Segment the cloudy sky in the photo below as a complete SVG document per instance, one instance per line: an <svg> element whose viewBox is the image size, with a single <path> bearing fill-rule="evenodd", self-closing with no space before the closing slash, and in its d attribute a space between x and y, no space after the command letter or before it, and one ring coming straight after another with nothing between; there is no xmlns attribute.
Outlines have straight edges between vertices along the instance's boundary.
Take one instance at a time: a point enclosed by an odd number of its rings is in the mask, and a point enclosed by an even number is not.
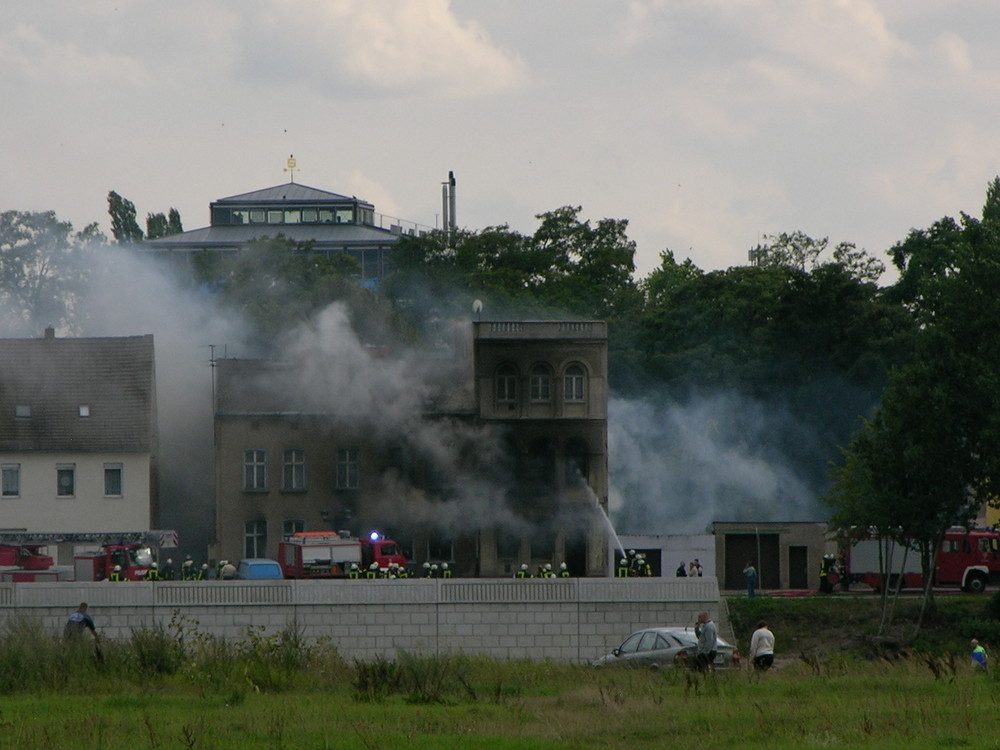
<svg viewBox="0 0 1000 750"><path fill-rule="evenodd" d="M188 230L208 224L209 201L287 181L286 158L296 155L299 183L369 199L383 213L434 226L441 212L440 183L451 169L457 174L458 223L472 229L505 223L525 233L535 230L535 214L569 204L582 206L584 218L628 218L640 276L655 267L666 248L708 270L741 264L761 235L795 230L856 244L880 255L909 230L962 211L979 213L987 184L1000 169L1000 3L939 0L502 0L276 0L136 2L129 0L6 2L0 6L0 140L4 161L0 179L0 210L52 210L78 228L96 220L110 234L105 197L111 188L135 202L140 216L177 207Z"/></svg>

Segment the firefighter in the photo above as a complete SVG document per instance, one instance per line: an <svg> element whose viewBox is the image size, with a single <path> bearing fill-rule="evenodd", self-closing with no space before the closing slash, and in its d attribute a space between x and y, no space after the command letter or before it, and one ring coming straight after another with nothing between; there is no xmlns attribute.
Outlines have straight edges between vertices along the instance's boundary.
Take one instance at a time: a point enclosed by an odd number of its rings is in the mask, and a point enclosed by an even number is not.
<svg viewBox="0 0 1000 750"><path fill-rule="evenodd" d="M427 578L431 578L432 576L430 563L426 561L422 565L423 573L423 577Z"/></svg>
<svg viewBox="0 0 1000 750"><path fill-rule="evenodd" d="M570 577L570 573L567 565L564 561L560 565L560 574L559 572L560 577L566 578Z"/></svg>
<svg viewBox="0 0 1000 750"><path fill-rule="evenodd" d="M431 563L431 578L438 578L439 571L439 567L437 563Z"/></svg>
<svg viewBox="0 0 1000 750"><path fill-rule="evenodd" d="M175 572L172 559L168 557L161 573L162 580L173 580L175 576Z"/></svg>
<svg viewBox="0 0 1000 750"><path fill-rule="evenodd" d="M637 575L645 577L652 577L652 570L651 565L647 562L644 553L640 553L636 555L637 565Z"/></svg>
<svg viewBox="0 0 1000 750"><path fill-rule="evenodd" d="M397 574L398 578L403 579L409 578L409 572L406 566L404 565L397 564Z"/></svg>
<svg viewBox="0 0 1000 750"><path fill-rule="evenodd" d="M551 563L546 563L543 568L543 577L548 578L556 577Z"/></svg>
<svg viewBox="0 0 1000 750"><path fill-rule="evenodd" d="M351 563L348 573L348 578L351 579L356 580L360 579L360 571L359 567L357 563Z"/></svg>
<svg viewBox="0 0 1000 750"><path fill-rule="evenodd" d="M521 564L519 569L515 573L514 577L520 579L526 579L530 577L528 570L528 566L525 564Z"/></svg>
<svg viewBox="0 0 1000 750"><path fill-rule="evenodd" d="M378 578L379 574L379 567L376 561L371 563L366 572L366 579L373 580Z"/></svg>
<svg viewBox="0 0 1000 750"><path fill-rule="evenodd" d="M119 565L115 565L111 574L110 579L113 582L121 582L125 580L124 575L123 577L121 566Z"/></svg>
<svg viewBox="0 0 1000 750"><path fill-rule="evenodd" d="M203 563L200 567L195 570L193 580L199 581L203 581L207 579L208 569L207 563Z"/></svg>
<svg viewBox="0 0 1000 750"><path fill-rule="evenodd" d="M160 581L160 576L157 563L155 561L151 563L150 569L147 571L146 579L150 581Z"/></svg>
<svg viewBox="0 0 1000 750"><path fill-rule="evenodd" d="M441 565L442 578L452 578L452 573L447 562L443 562Z"/></svg>
<svg viewBox="0 0 1000 750"><path fill-rule="evenodd" d="M187 555L185 560L181 565L181 579L187 581L194 579L195 571L195 565L190 555Z"/></svg>
<svg viewBox="0 0 1000 750"><path fill-rule="evenodd" d="M629 566L627 558L623 556L619 560L616 571L616 577L623 578L628 577L629 573Z"/></svg>

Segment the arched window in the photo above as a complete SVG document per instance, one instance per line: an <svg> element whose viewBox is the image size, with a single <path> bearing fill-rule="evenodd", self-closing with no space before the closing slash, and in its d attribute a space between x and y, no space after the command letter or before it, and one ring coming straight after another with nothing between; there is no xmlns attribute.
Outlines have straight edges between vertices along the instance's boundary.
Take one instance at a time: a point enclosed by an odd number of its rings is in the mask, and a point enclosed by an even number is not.
<svg viewBox="0 0 1000 750"><path fill-rule="evenodd" d="M585 382L586 378L584 368L578 364L572 364L567 367L564 372L564 400L568 402L584 402L586 393L585 388Z"/></svg>
<svg viewBox="0 0 1000 750"><path fill-rule="evenodd" d="M496 397L498 402L512 402L516 401L517 395L517 372L513 365L506 364L500 366L496 372Z"/></svg>
<svg viewBox="0 0 1000 750"><path fill-rule="evenodd" d="M536 364L531 368L529 380L530 392L530 400L534 402L547 402L551 400L551 381L552 381L550 368L544 364Z"/></svg>

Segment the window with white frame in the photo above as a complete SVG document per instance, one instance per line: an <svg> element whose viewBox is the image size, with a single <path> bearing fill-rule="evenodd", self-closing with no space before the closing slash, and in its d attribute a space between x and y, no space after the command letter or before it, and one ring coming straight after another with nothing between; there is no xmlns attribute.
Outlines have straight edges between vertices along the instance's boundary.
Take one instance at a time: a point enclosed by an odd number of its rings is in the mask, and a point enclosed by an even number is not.
<svg viewBox="0 0 1000 750"><path fill-rule="evenodd" d="M110 463L104 465L104 493L105 497L121 497L123 494L123 465L119 463Z"/></svg>
<svg viewBox="0 0 1000 750"><path fill-rule="evenodd" d="M498 402L512 402L516 401L517 395L517 372L513 365L506 364L501 366L497 369L495 378L496 384L496 397Z"/></svg>
<svg viewBox="0 0 1000 750"><path fill-rule="evenodd" d="M244 453L244 491L262 491L267 489L267 450L247 449Z"/></svg>
<svg viewBox="0 0 1000 750"><path fill-rule="evenodd" d="M547 402L551 400L551 374L548 366L541 364L536 364L531 369L529 378L530 396L530 400L534 402Z"/></svg>
<svg viewBox="0 0 1000 750"><path fill-rule="evenodd" d="M0 465L0 474L2 474L2 497L16 497L20 496L20 464L13 463Z"/></svg>
<svg viewBox="0 0 1000 750"><path fill-rule="evenodd" d="M245 558L253 558L262 557L266 555L267 533L267 521L263 519L245 521L244 543L245 541L244 554Z"/></svg>
<svg viewBox="0 0 1000 750"><path fill-rule="evenodd" d="M336 460L336 489L357 489L358 485L358 463L359 451L356 447L337 449Z"/></svg>
<svg viewBox="0 0 1000 750"><path fill-rule="evenodd" d="M581 402L585 400L585 372L582 366L578 364L572 364L565 369L564 376L564 400L570 402Z"/></svg>
<svg viewBox="0 0 1000 750"><path fill-rule="evenodd" d="M304 451L300 449L288 449L283 452L283 462L282 489L285 491L300 491L305 490L305 474Z"/></svg>
<svg viewBox="0 0 1000 750"><path fill-rule="evenodd" d="M57 496L62 497L71 497L75 495L75 464L60 464L56 466L57 480Z"/></svg>

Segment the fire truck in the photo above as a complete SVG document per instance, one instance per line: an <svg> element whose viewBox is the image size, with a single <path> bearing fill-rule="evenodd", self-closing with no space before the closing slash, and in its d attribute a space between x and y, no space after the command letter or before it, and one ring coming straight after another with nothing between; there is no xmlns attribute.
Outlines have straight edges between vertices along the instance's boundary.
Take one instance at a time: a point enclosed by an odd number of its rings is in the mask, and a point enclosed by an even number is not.
<svg viewBox="0 0 1000 750"><path fill-rule="evenodd" d="M381 571L388 569L391 562L406 568L406 557L397 543L374 532L366 538L352 537L349 532L318 531L314 532L300 532L287 536L279 545L279 561L285 578L340 578L347 577L353 563L359 571L366 571L374 562Z"/></svg>
<svg viewBox="0 0 1000 750"><path fill-rule="evenodd" d="M962 527L954 527L947 531L936 557L933 585L938 586L957 586L968 592L982 593L990 582L1000 582L1000 533L992 529L968 530ZM851 583L860 582L880 591L883 582L879 572L879 545L881 544L889 589L922 588L924 583L919 552L896 542L884 542L868 537L846 539L843 548L846 580Z"/></svg>
<svg viewBox="0 0 1000 750"><path fill-rule="evenodd" d="M120 567L120 574L124 580L136 581L145 579L154 561L153 547L173 547L177 545L177 534L172 531L143 531L139 532L65 533L0 532L0 580L6 582L75 581L97 581L109 579L116 565ZM95 550L75 555L72 569L55 565L52 557L42 553L42 549L54 544L93 545Z"/></svg>

